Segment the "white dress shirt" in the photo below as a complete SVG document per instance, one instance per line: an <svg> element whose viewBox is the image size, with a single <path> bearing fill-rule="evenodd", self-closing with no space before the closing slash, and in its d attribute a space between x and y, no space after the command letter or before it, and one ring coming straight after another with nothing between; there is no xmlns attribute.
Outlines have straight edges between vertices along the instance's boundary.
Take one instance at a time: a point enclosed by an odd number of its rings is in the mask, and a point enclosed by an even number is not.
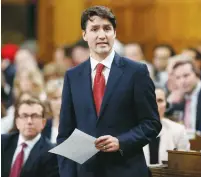
<svg viewBox="0 0 201 177"><path fill-rule="evenodd" d="M51 131L51 136L50 141L54 144L58 142L55 140L57 140L58 132L58 127L56 127L52 126Z"/></svg>
<svg viewBox="0 0 201 177"><path fill-rule="evenodd" d="M38 134L34 139L30 140L25 140L23 136L20 133L19 136L16 150L15 151L12 161L12 165L13 165L16 159L18 154L19 154L22 149L22 145L20 144L25 143L28 145L26 146L28 147L24 148L24 159L23 164L25 164L25 163L28 158L31 151L34 146L39 140L41 136L41 134Z"/></svg>
<svg viewBox="0 0 201 177"><path fill-rule="evenodd" d="M186 98L187 100L190 96L191 101L190 106L190 129L194 131L196 130L196 121L197 117L196 119L197 113L197 106L198 102L199 94L201 90L201 81L199 81L197 85L193 91L191 95L187 95Z"/></svg>
<svg viewBox="0 0 201 177"><path fill-rule="evenodd" d="M113 49L110 54L103 60L100 62L99 61L95 59L90 56L91 70L92 86L93 89L95 74L96 76L96 66L100 63L102 64L106 67L103 70L103 74L105 78L105 83L107 83L111 67L115 54L115 52Z"/></svg>

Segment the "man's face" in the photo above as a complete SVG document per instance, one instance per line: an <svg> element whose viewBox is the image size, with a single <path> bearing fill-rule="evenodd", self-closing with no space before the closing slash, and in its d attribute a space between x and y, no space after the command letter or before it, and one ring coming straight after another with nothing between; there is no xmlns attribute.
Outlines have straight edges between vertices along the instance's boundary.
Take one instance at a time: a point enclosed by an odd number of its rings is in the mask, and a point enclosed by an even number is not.
<svg viewBox="0 0 201 177"><path fill-rule="evenodd" d="M139 46L137 45L127 45L125 48L125 56L135 61L138 61L143 60L143 55L141 50Z"/></svg>
<svg viewBox="0 0 201 177"><path fill-rule="evenodd" d="M89 50L85 48L78 46L74 48L72 52L72 56L73 60L76 65L80 64L85 61L89 58Z"/></svg>
<svg viewBox="0 0 201 177"><path fill-rule="evenodd" d="M156 100L158 108L158 111L161 119L162 118L164 117L164 114L166 110L166 101L165 92L161 89L156 89L155 92L156 96Z"/></svg>
<svg viewBox="0 0 201 177"><path fill-rule="evenodd" d="M26 104L22 104L19 109L18 114L19 115L16 119L16 125L21 135L27 140L33 139L35 137L42 131L46 123L46 118L45 120L42 116L43 107L42 109L41 105L35 104L30 105Z"/></svg>
<svg viewBox="0 0 201 177"><path fill-rule="evenodd" d="M178 66L174 71L175 81L177 85L177 88L181 90L185 93L191 93L194 87L196 86L198 79L195 73L193 72L192 67L190 64L183 64L185 65Z"/></svg>
<svg viewBox="0 0 201 177"><path fill-rule="evenodd" d="M155 49L154 54L154 65L158 71L162 71L166 69L167 65L168 59L170 56L170 52L168 48L164 47L159 47Z"/></svg>
<svg viewBox="0 0 201 177"><path fill-rule="evenodd" d="M186 49L182 51L182 55L186 56L187 57L191 58L195 65L199 72L201 69L201 61L196 59L196 55L195 51L188 49Z"/></svg>
<svg viewBox="0 0 201 177"><path fill-rule="evenodd" d="M87 30L83 31L83 39L88 42L88 43L92 57L96 58L100 58L105 57L109 54L113 46L116 35L116 32L113 27L111 23L106 19L101 18L97 16L94 16L90 18L93 21L88 20L87 22L86 29Z"/></svg>

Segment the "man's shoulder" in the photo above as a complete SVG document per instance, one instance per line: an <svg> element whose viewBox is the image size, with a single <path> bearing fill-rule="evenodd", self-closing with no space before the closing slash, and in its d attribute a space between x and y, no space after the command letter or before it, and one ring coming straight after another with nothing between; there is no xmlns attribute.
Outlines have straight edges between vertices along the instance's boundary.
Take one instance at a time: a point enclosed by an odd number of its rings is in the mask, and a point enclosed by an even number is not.
<svg viewBox="0 0 201 177"><path fill-rule="evenodd" d="M146 64L140 62L134 61L126 57L121 56L123 57L120 58L124 61L123 62L133 67L138 67L138 68Z"/></svg>
<svg viewBox="0 0 201 177"><path fill-rule="evenodd" d="M71 74L78 73L83 70L86 66L90 64L90 60L89 59L80 64L71 68L68 70L67 71L68 74Z"/></svg>
<svg viewBox="0 0 201 177"><path fill-rule="evenodd" d="M14 132L12 133L2 134L1 137L1 142L6 142L13 139L14 138L19 136L19 133L18 132Z"/></svg>
<svg viewBox="0 0 201 177"><path fill-rule="evenodd" d="M145 64L141 62L134 61L126 57L121 56L120 58L126 67L127 70L130 70L134 72L143 73L141 74L146 73L147 70L148 72L147 68L146 64Z"/></svg>
<svg viewBox="0 0 201 177"><path fill-rule="evenodd" d="M17 143L17 140L19 136L19 133L17 132L13 132L15 133L2 134L1 137L1 142L2 148L7 148L5 147L10 146L10 144Z"/></svg>

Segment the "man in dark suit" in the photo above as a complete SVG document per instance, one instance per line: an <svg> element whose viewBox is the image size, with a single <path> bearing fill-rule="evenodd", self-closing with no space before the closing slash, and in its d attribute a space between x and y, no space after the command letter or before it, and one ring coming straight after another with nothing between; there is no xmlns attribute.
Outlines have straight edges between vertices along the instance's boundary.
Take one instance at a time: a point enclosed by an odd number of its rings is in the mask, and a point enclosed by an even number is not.
<svg viewBox="0 0 201 177"><path fill-rule="evenodd" d="M55 154L48 153L48 150L52 148L53 146L48 140L41 136L41 132L45 125L46 121L44 117L45 112L44 107L39 101L35 100L28 100L20 103L17 107L15 113L15 120L16 126L19 131L19 134L18 132L10 134L5 134L1 136L1 144L2 150L1 155L1 165L2 163L1 169L2 171L1 176L4 177L45 177L59 177L58 168Z"/></svg>
<svg viewBox="0 0 201 177"><path fill-rule="evenodd" d="M185 125L187 129L198 130L196 131L201 131L201 82L199 76L200 75L197 71L195 66L192 61L178 61L173 67L173 72L177 86L177 93L170 93L173 94L169 97L170 107L167 113L168 115L172 115L176 112L174 111L179 111L183 112L183 114L182 118Z"/></svg>
<svg viewBox="0 0 201 177"><path fill-rule="evenodd" d="M142 147L148 143L157 136L161 129L154 90L154 86L148 72L146 65L134 62L126 58L121 57L113 51L113 46L116 35L116 20L110 9L102 6L95 6L84 11L81 18L81 25L83 32L83 39L88 42L90 50L90 58L86 61L72 69L66 72L64 83L60 116L59 134L57 140L60 144L69 137L75 128L97 138L93 145L101 151L82 165L77 164L69 159L59 156L58 157L60 173L60 177L134 177L132 176L144 177L148 177L148 170L143 152Z"/></svg>

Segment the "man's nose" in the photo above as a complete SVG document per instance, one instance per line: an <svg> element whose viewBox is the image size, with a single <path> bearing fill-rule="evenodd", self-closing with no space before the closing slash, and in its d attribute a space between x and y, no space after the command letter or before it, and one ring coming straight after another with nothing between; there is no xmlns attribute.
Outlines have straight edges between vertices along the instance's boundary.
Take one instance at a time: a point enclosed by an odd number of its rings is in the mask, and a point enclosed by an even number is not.
<svg viewBox="0 0 201 177"><path fill-rule="evenodd" d="M105 32L102 28L101 30L99 30L98 36L99 38L104 39L105 37Z"/></svg>
<svg viewBox="0 0 201 177"><path fill-rule="evenodd" d="M185 82L185 78L182 78L180 81L180 85L183 87L184 86L186 81Z"/></svg>
<svg viewBox="0 0 201 177"><path fill-rule="evenodd" d="M30 125L31 123L32 125L33 121L30 115L27 119L27 121Z"/></svg>

